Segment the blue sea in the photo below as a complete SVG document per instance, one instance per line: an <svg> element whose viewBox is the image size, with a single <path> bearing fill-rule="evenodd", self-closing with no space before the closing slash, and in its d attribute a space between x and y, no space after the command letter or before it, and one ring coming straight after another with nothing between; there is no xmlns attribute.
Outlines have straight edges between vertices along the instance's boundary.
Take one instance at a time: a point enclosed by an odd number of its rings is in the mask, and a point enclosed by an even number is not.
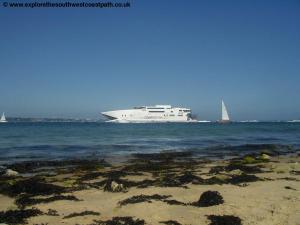
<svg viewBox="0 0 300 225"><path fill-rule="evenodd" d="M257 150L254 145L268 144L285 145L279 151L297 151L300 146L300 123L273 122L241 123L220 124L216 123L186 123L177 124L173 123L137 124L120 124L96 122L52 122L48 123L40 122L18 122L10 123L0 124L0 164L17 161L32 160L47 160L58 159L100 157L114 157L116 158L130 155L134 153L152 153L164 151L190 151L203 156L220 156L224 157Z"/></svg>

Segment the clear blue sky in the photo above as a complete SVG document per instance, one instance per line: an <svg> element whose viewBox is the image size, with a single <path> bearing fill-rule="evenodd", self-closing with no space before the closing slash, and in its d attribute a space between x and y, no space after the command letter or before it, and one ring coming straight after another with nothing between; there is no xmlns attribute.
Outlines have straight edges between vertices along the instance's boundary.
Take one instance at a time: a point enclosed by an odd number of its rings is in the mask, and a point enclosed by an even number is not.
<svg viewBox="0 0 300 225"><path fill-rule="evenodd" d="M190 107L202 119L217 120L220 116L220 100L224 99L232 118L237 120L250 119L291 119L300 118L300 0L285 1L281 0L218 1L150 0L139 0L131 1L131 9L115 9L41 9L19 9L3 8L1 0L0 13L0 111L5 111L7 116L66 117L86 117L97 118L100 111L126 108L138 105L167 104Z"/></svg>

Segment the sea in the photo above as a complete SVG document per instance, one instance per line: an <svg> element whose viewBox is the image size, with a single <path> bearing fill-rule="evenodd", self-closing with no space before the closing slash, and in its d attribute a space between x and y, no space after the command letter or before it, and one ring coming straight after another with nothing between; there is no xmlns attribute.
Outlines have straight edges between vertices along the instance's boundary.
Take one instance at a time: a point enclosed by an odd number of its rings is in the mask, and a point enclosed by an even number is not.
<svg viewBox="0 0 300 225"><path fill-rule="evenodd" d="M249 153L264 149L272 148L276 148L276 151L289 152L300 152L300 123L276 122L259 122L219 124L220 123L163 123L141 124L123 124L99 122L11 122L0 124L0 164L4 164L18 161L37 160L47 160L95 158L104 158L108 157L116 159L129 156L138 153L155 153L167 151L188 151L204 157L230 157L241 154Z"/></svg>

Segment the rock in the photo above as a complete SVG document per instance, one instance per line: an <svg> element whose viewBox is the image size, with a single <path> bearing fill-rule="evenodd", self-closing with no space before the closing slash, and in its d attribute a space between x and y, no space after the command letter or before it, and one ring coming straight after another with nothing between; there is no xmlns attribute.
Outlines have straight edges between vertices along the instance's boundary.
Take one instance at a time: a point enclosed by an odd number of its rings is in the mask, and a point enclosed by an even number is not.
<svg viewBox="0 0 300 225"><path fill-rule="evenodd" d="M217 179L224 182L229 179L230 179L230 176L222 174L218 174L214 177Z"/></svg>
<svg viewBox="0 0 300 225"><path fill-rule="evenodd" d="M120 192L124 190L123 184L118 184L117 182L113 181L111 183L111 188L112 192Z"/></svg>
<svg viewBox="0 0 300 225"><path fill-rule="evenodd" d="M261 154L259 158L262 160L269 160L271 157L268 155L264 153L262 154Z"/></svg>
<svg viewBox="0 0 300 225"><path fill-rule="evenodd" d="M231 175L240 175L244 172L239 169L235 169L237 170L233 170L228 173Z"/></svg>
<svg viewBox="0 0 300 225"><path fill-rule="evenodd" d="M215 191L207 191L201 194L199 201L195 203L192 204L194 205L202 207L207 207L217 205L225 203L224 202L223 198L219 192Z"/></svg>
<svg viewBox="0 0 300 225"><path fill-rule="evenodd" d="M6 171L6 168L4 166L0 166L0 175L4 175Z"/></svg>
<svg viewBox="0 0 300 225"><path fill-rule="evenodd" d="M243 163L247 164L251 164L256 162L256 159L253 157L248 155L249 156L245 156L243 159Z"/></svg>
<svg viewBox="0 0 300 225"><path fill-rule="evenodd" d="M20 174L16 171L9 169L8 168L5 172L4 176L9 177L15 177L19 175Z"/></svg>

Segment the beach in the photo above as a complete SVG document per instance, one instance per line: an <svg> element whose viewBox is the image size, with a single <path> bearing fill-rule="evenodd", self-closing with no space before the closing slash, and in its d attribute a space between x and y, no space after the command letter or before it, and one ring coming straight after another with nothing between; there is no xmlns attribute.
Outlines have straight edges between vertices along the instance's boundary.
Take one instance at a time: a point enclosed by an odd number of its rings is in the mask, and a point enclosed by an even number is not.
<svg viewBox="0 0 300 225"><path fill-rule="evenodd" d="M84 225L93 224L172 224L176 225L197 224L231 224L258 225L262 224L293 225L299 224L300 218L300 158L299 153L282 154L268 149L258 151L254 154L241 156L228 159L212 159L196 156L188 152L167 152L147 154L135 154L124 162L109 163L104 160L27 161L8 165L6 169L17 172L17 174L1 175L0 196L0 222L7 224L80 224Z"/></svg>

